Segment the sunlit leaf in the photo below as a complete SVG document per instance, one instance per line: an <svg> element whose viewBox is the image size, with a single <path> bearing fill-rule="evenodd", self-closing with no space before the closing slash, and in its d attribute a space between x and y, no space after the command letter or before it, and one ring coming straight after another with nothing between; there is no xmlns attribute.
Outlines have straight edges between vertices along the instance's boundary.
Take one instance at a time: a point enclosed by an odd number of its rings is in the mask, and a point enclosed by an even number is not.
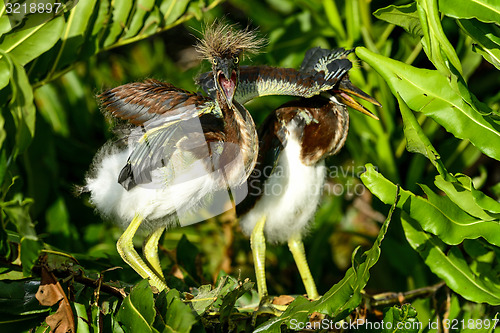
<svg viewBox="0 0 500 333"><path fill-rule="evenodd" d="M500 132L496 129L500 127L500 121L487 114L482 114L472 108L456 90L451 88L449 79L442 75L437 71L416 68L374 53L362 47L357 47L356 52L361 59L371 65L387 82L395 96L399 95L412 110L423 113L430 117L457 137L463 139L468 139L479 149L490 157L500 160L500 145L496 144L500 141Z"/></svg>
<svg viewBox="0 0 500 333"><path fill-rule="evenodd" d="M402 217L403 227L410 245L421 255L425 262L434 273L444 280L449 287L467 299L476 302L485 302L489 304L496 305L500 305L500 286L489 280L475 275L468 266L466 260L463 256L458 247L451 247L447 254L445 250L446 246L436 237L424 232L417 222L410 218Z"/></svg>
<svg viewBox="0 0 500 333"><path fill-rule="evenodd" d="M124 0L122 1L118 1L112 2L112 12L111 23L108 27L109 29L106 38L104 42L104 46L107 47L115 43L124 32L124 28L127 26L127 22L133 5L133 0Z"/></svg>
<svg viewBox="0 0 500 333"><path fill-rule="evenodd" d="M155 303L158 314L154 327L160 332L189 332L191 328L197 321L194 314L189 306L185 304L181 299L178 291L174 289L167 292L161 292Z"/></svg>
<svg viewBox="0 0 500 333"><path fill-rule="evenodd" d="M500 22L500 3L495 0L464 0L460 1L446 0L439 0L439 10L448 16L461 19L464 18L475 18L481 21L496 23Z"/></svg>
<svg viewBox="0 0 500 333"><path fill-rule="evenodd" d="M5 35L3 40L0 43L0 48L5 52L10 54L20 65L24 65L34 59L54 46L59 39L64 25L64 17L59 16L43 24L19 31L13 31Z"/></svg>
<svg viewBox="0 0 500 333"><path fill-rule="evenodd" d="M491 218L487 220L480 220L468 214L455 204L447 196L439 196L423 184L421 186L427 196L427 199L416 195L409 191L400 190L400 198L398 202L397 207L405 211L412 218L418 222L424 230L437 236L443 241L451 245L459 244L465 239L475 239L481 237L485 238L489 243L500 246L500 222ZM374 169L372 165L367 165L367 171L362 174L361 178L366 187L383 202L387 204L391 204L397 189L396 185L392 183Z"/></svg>
<svg viewBox="0 0 500 333"><path fill-rule="evenodd" d="M478 43L473 46L473 50L481 55L498 69L500 69L500 28L496 25L483 23L473 19L467 20L457 20L459 25L465 33L472 37L475 43Z"/></svg>
<svg viewBox="0 0 500 333"><path fill-rule="evenodd" d="M447 38L443 30L436 0L416 0L417 12L419 16L423 34L422 43L424 50L431 61L441 74L446 76L458 73L462 73L462 67L459 59L453 47Z"/></svg>
<svg viewBox="0 0 500 333"><path fill-rule="evenodd" d="M152 326L156 313L154 306L153 294L150 286L148 280L143 280L133 287L129 295L122 303L117 315L117 319L129 332L153 332Z"/></svg>
<svg viewBox="0 0 500 333"><path fill-rule="evenodd" d="M385 324L385 328L381 331L384 333L415 333L419 332L419 325L421 325L417 317L417 313L414 308L412 308L410 304L405 304L400 307L398 306L394 306L390 308L384 310L384 316L383 321Z"/></svg>
<svg viewBox="0 0 500 333"><path fill-rule="evenodd" d="M392 5L379 9L372 14L377 17L377 18L396 25L401 27L411 34L419 36L422 36L423 34L415 2L410 3L412 4L398 6Z"/></svg>

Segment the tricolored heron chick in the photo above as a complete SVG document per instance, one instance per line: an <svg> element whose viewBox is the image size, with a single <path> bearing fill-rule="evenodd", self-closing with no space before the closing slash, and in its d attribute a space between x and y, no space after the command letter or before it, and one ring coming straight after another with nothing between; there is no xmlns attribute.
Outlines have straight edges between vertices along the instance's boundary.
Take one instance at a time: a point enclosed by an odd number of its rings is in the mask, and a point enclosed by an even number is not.
<svg viewBox="0 0 500 333"><path fill-rule="evenodd" d="M221 24L213 24L206 29L196 49L212 63L210 94L210 98L189 92L155 80L126 84L107 91L99 96L105 111L116 118L128 121L128 127L117 141L109 143L98 152L86 180L85 190L90 192L90 200L102 215L120 223L125 230L117 244L117 249L124 261L140 275L160 290L167 288L158 257L158 242L165 228L174 225L185 225L203 220L207 215L214 216L224 212L217 204L229 198L227 189L232 189L232 197L236 203L244 197L243 185L255 166L258 149L258 139L254 123L249 113L235 97L240 85L239 59L246 53L256 53L263 43L251 30L237 30L232 26ZM301 74L294 70L274 72L269 67L262 76L258 76L254 81L261 94L285 94L309 97L332 88L333 84L320 74ZM132 241L139 229L146 232L147 236L143 246L144 261L135 250ZM313 88L300 89L310 82L314 82ZM284 74L279 84L274 84L276 78ZM293 75L302 79L297 83Z"/></svg>
<svg viewBox="0 0 500 333"><path fill-rule="evenodd" d="M324 71L327 76L332 74L328 68L343 68L332 76L338 80L336 87L320 96L288 102L274 111L261 126L259 132L259 154L256 166L249 180L249 194L241 204L236 207L244 233L250 236L260 300L265 300L268 295L265 276L265 241L276 243L287 242L296 263L309 298L316 300L319 296L307 262L302 241L319 203L326 175L325 158L338 152L344 144L347 136L349 124L349 115L346 105L374 118L379 119L347 94L354 95L380 106L377 101L350 83L347 72L353 65L344 57L351 52L340 49L331 51L318 48L307 51L301 68L301 72L316 71Z"/></svg>
<svg viewBox="0 0 500 333"><path fill-rule="evenodd" d="M125 229L116 246L121 256L141 277L146 278L160 290L167 288L157 252L159 238L166 227L173 225L194 223L201 219L194 213L204 208L210 209L208 202L215 192L242 186L254 167L258 149L257 135L253 119L245 108L233 98L238 85L239 61L244 53L256 53L263 43L252 31L241 31L227 25L215 24L206 28L203 38L197 46L198 51L212 63L212 71L216 93L213 98L206 97L177 88L170 84L153 80L123 85L105 92L99 96L103 107L111 116L128 121L129 127L117 142L109 143L98 152L86 180L85 189L91 193L90 200L101 214L120 223ZM131 241L138 230L144 230L148 235L143 246L144 260L137 254Z"/></svg>

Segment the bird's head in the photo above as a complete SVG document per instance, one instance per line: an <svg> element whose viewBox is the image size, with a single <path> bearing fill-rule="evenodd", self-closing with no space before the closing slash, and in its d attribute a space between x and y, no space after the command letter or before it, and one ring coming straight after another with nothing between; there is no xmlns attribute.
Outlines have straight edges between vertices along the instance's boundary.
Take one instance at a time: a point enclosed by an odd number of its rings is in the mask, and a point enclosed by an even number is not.
<svg viewBox="0 0 500 333"><path fill-rule="evenodd" d="M381 104L377 100L366 93L352 84L353 83L349 80L349 76L346 74L340 81L338 87L333 90L333 94L336 98L336 100L374 119L378 120L380 119L367 109L361 104L350 96L355 96L365 100L377 106L381 107Z"/></svg>
<svg viewBox="0 0 500 333"><path fill-rule="evenodd" d="M265 41L257 37L255 31L247 29L243 30L239 30L233 25L216 22L206 27L202 37L196 47L196 48L203 58L208 59L212 64L212 70L217 90L230 108L233 102L233 98L239 82L239 60L246 54L253 54L258 53L259 49L265 45Z"/></svg>

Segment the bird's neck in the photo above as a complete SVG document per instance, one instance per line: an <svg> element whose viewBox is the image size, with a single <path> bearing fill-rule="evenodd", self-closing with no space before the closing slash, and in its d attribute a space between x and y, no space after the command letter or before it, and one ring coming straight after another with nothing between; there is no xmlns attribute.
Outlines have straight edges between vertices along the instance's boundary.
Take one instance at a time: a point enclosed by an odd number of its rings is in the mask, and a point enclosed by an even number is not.
<svg viewBox="0 0 500 333"><path fill-rule="evenodd" d="M237 152L230 148L227 151L227 156L228 162L236 156L240 156L242 160L245 172L245 180L249 176L255 166L258 155L258 137L253 119L247 109L235 100L233 100L232 108L228 106L225 100L222 96L217 96L223 117L226 135L225 140L229 147L237 148Z"/></svg>

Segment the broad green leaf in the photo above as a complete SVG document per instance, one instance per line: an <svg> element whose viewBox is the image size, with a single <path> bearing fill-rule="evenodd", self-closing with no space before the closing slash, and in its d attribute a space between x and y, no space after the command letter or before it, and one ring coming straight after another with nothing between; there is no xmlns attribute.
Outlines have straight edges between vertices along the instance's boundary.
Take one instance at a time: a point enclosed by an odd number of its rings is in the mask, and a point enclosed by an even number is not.
<svg viewBox="0 0 500 333"><path fill-rule="evenodd" d="M11 75L11 64L8 59L4 56L3 55L0 59L0 89L2 89L6 86L8 85Z"/></svg>
<svg viewBox="0 0 500 333"><path fill-rule="evenodd" d="M163 292L158 296L155 304L158 312L158 315L154 325L157 330L162 333L173 332L177 332L182 333L190 331L192 326L197 322L196 318L190 307L181 300L179 292L172 288L169 292Z"/></svg>
<svg viewBox="0 0 500 333"><path fill-rule="evenodd" d="M451 75L455 75L457 71L462 74L462 67L459 59L453 47L447 38L443 30L437 4L437 0L417 0L417 12L419 16L423 34L422 45L428 57L441 74L446 76Z"/></svg>
<svg viewBox="0 0 500 333"><path fill-rule="evenodd" d="M72 302L72 307L74 307L76 314L77 324L76 322L77 328L77 333L90 333L89 322L87 310L85 304L78 303L76 302Z"/></svg>
<svg viewBox="0 0 500 333"><path fill-rule="evenodd" d="M254 284L247 279L246 281L242 282L235 281L235 287L227 294L222 297L222 303L219 309L220 317L220 322L224 323L228 321L231 313L235 311L235 304L238 299L253 288Z"/></svg>
<svg viewBox="0 0 500 333"><path fill-rule="evenodd" d="M194 312L198 314L198 315L202 315L205 311L215 303L220 295L222 290L226 283L226 278L221 278L218 283L217 287L213 290L211 285L203 285L198 288L197 293L195 297L189 301L189 303Z"/></svg>
<svg viewBox="0 0 500 333"><path fill-rule="evenodd" d="M452 182L445 181L441 176L437 175L434 184L444 192L445 192L450 199L463 210L469 214L477 218L485 221L498 219L500 216L495 216L484 211L484 209L477 203L471 188L472 181L468 176L461 174L455 176L458 181ZM479 191L474 189L474 191L479 197Z"/></svg>
<svg viewBox="0 0 500 333"><path fill-rule="evenodd" d="M39 281L26 280L22 281L6 282L0 280L0 331L5 332L22 332L27 331L40 324L49 313L50 309L40 305L38 301L35 297L37 291L40 284Z"/></svg>
<svg viewBox="0 0 500 333"><path fill-rule="evenodd" d="M455 204L446 196L439 196L432 191L425 185L421 185L428 198L417 196L410 191L400 190L400 198L398 202L397 207L403 210L419 223L424 230L437 236L446 243L452 245L460 244L465 239L475 239L481 237L485 238L490 243L500 247L500 223L496 220L480 220L468 214ZM374 169L373 165L369 164L366 167L366 172L361 175L361 179L367 188L384 203L391 204L397 189L396 185L392 183Z"/></svg>
<svg viewBox="0 0 500 333"><path fill-rule="evenodd" d="M115 43L119 38L125 31L124 29L127 25L128 19L132 9L133 1L131 0L123 0L121 1L112 1L112 20L109 29L108 33L104 42L104 46L108 47Z"/></svg>
<svg viewBox="0 0 500 333"><path fill-rule="evenodd" d="M457 21L462 30L472 38L476 44L473 47L474 51L480 54L488 61L494 65L498 69L500 69L500 28L494 24L483 23L473 19L467 20L462 19Z"/></svg>
<svg viewBox="0 0 500 333"><path fill-rule="evenodd" d="M42 243L38 240L30 237L24 237L21 239L20 254L20 258L24 276L27 277L31 276L31 272L38 258L43 247Z"/></svg>
<svg viewBox="0 0 500 333"><path fill-rule="evenodd" d="M154 306L153 294L150 286L148 280L143 280L133 287L130 293L123 301L117 315L117 320L125 327L128 332L152 332L157 331L151 328L156 314Z"/></svg>
<svg viewBox="0 0 500 333"><path fill-rule="evenodd" d="M59 16L43 24L35 26L31 28L19 31L15 29L4 36L4 38L0 44L0 49L9 54L21 65L25 65L32 60L36 58L54 46L59 39L64 25L64 16Z"/></svg>
<svg viewBox="0 0 500 333"><path fill-rule="evenodd" d="M400 97L414 111L421 112L430 117L458 138L467 139L485 154L500 161L500 132L495 129L500 127L500 121L487 114L481 114L471 107L456 90L451 88L449 79L438 72L433 70L419 69L374 53L362 47L357 47L356 53L360 59L366 62L371 66L383 77L390 87L393 94Z"/></svg>
<svg viewBox="0 0 500 333"><path fill-rule="evenodd" d="M400 107L400 111L404 122L404 132L407 144L406 145L408 151L414 153L419 153L428 158L442 176L448 179L452 178L448 173L442 161L440 156L424 133L416 118L403 100L398 96L396 96Z"/></svg>
<svg viewBox="0 0 500 333"><path fill-rule="evenodd" d="M326 0L324 1L323 2L326 16L328 20L328 21L333 28L339 35L340 39L342 39L342 40L346 38L346 34L342 21L341 17L337 8L337 6L334 0Z"/></svg>
<svg viewBox="0 0 500 333"><path fill-rule="evenodd" d="M384 309L384 316L383 321L385 325L381 333L415 333L419 332L419 327L421 324L416 316L417 316L417 312L412 308L410 304L405 304L400 307L398 306L394 306L390 308Z"/></svg>
<svg viewBox="0 0 500 333"><path fill-rule="evenodd" d="M52 66L52 72L74 62L80 52L86 36L87 30L91 27L88 22L92 22L91 17L93 15L97 0L87 0L85 1L81 1L71 10L66 24L61 35L61 43L55 61Z"/></svg>
<svg viewBox="0 0 500 333"><path fill-rule="evenodd" d="M463 297L471 301L480 303L484 302L493 305L500 305L500 285L496 284L488 279L483 278L474 274L469 267L459 248L455 246L450 249L447 254L445 251L446 246L437 237L424 232L417 222L403 214L402 219L403 227L407 238L411 246L421 255L425 262L434 273L446 282L448 286Z"/></svg>
<svg viewBox="0 0 500 333"><path fill-rule="evenodd" d="M463 19L475 18L481 21L486 22L496 23L500 22L500 3L496 0L463 0L459 1L449 0L439 0L439 10L446 15L454 18Z"/></svg>
<svg viewBox="0 0 500 333"><path fill-rule="evenodd" d="M163 15L166 27L174 23L185 11L190 0L168 0L161 3L160 7L160 11Z"/></svg>
<svg viewBox="0 0 500 333"><path fill-rule="evenodd" d="M67 111L62 103L56 87L52 85L45 85L35 90L35 101L38 106L38 110L47 123L49 123L53 131L63 137L68 137L70 133L70 127L67 118Z"/></svg>
<svg viewBox="0 0 500 333"><path fill-rule="evenodd" d="M398 6L392 5L379 9L372 14L379 19L396 25L402 27L406 31L411 34L422 37L423 33L416 7L416 3L412 2L411 4Z"/></svg>
<svg viewBox="0 0 500 333"><path fill-rule="evenodd" d="M134 12L128 28L123 38L126 39L134 36L140 33L142 28L144 27L144 23L147 15L153 8L154 4L154 0L138 0L134 6Z"/></svg>
<svg viewBox="0 0 500 333"><path fill-rule="evenodd" d="M299 296L291 303L280 317L272 319L258 327L254 332L281 332L281 325L287 325L289 329L294 329L293 323L306 323L313 312L318 312L329 315L332 320L337 321L343 319L361 303L362 299L361 293L367 282L370 276L369 272L370 268L374 266L380 257L380 246L389 225L392 215L397 203L396 192L392 198L396 200L379 232L378 236L372 247L361 256L357 256L353 255L353 265L346 273L343 279L332 287L327 293L318 300L310 303L306 298Z"/></svg>
<svg viewBox="0 0 500 333"><path fill-rule="evenodd" d="M0 36L8 32L12 29L11 26L9 19L7 15L4 15L0 16Z"/></svg>
<svg viewBox="0 0 500 333"><path fill-rule="evenodd" d="M5 120L1 114L0 112L0 148L2 148L4 141L7 135L7 133L5 129L4 128ZM5 175L4 170L0 170L0 186L2 183L3 178ZM5 150L1 150L4 152L5 154Z"/></svg>
<svg viewBox="0 0 500 333"><path fill-rule="evenodd" d="M9 103L9 107L15 123L16 125L16 140L15 155L16 155L25 151L31 142L34 135L36 110L34 104L33 90L30 84L24 67L19 64L16 59L12 58L12 75L11 79L12 97ZM8 57L5 53L3 56Z"/></svg>

